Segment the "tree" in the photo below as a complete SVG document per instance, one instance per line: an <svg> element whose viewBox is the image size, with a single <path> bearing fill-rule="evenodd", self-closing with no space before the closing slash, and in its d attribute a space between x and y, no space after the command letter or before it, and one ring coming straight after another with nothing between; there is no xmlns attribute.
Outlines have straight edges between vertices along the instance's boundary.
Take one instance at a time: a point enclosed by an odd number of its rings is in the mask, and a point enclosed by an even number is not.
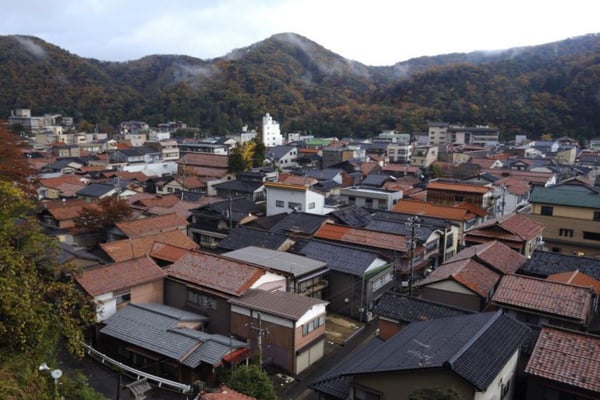
<svg viewBox="0 0 600 400"><path fill-rule="evenodd" d="M237 391L256 398L258 400L276 400L277 396L272 383L266 372L260 370L258 365L247 365L238 366L234 371L228 384L230 388Z"/></svg>
<svg viewBox="0 0 600 400"><path fill-rule="evenodd" d="M409 394L409 400L461 400L461 397L454 387L447 388L419 388L415 390Z"/></svg>
<svg viewBox="0 0 600 400"><path fill-rule="evenodd" d="M132 211L127 202L117 197L106 197L101 199L97 202L85 207L81 210L80 215L75 220L75 226L80 232L87 233L91 233L100 235L102 240L106 238L106 232L118 222L126 220L131 217Z"/></svg>
<svg viewBox="0 0 600 400"><path fill-rule="evenodd" d="M0 180L6 182L18 185L27 195L32 195L34 191L29 178L33 175L33 171L30 167L24 152L21 151L22 143L22 139L17 135L7 129L0 120Z"/></svg>
<svg viewBox="0 0 600 400"><path fill-rule="evenodd" d="M256 144L255 145L252 164L253 167L262 167L264 164L265 156L266 152L266 148L263 142L258 138L254 138L252 141Z"/></svg>

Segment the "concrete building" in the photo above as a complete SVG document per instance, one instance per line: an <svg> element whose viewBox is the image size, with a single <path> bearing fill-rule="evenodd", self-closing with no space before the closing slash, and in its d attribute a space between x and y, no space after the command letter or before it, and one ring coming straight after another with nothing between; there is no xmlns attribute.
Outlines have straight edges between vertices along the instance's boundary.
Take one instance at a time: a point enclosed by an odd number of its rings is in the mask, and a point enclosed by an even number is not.
<svg viewBox="0 0 600 400"><path fill-rule="evenodd" d="M283 136L281 135L279 123L272 118L269 113L266 113L262 120L262 140L265 146L268 147L278 146L283 144Z"/></svg>

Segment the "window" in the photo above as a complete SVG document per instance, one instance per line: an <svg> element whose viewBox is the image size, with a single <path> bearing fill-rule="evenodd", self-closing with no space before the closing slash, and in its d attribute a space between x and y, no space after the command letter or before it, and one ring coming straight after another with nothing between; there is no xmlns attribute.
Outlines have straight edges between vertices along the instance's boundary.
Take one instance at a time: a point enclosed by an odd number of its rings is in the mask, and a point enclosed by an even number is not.
<svg viewBox="0 0 600 400"><path fill-rule="evenodd" d="M297 202L288 202L288 208L298 210L302 210L302 204Z"/></svg>
<svg viewBox="0 0 600 400"><path fill-rule="evenodd" d="M303 325L302 326L302 332L303 336L305 336L320 326L321 326L325 324L325 314L314 319Z"/></svg>
<svg viewBox="0 0 600 400"><path fill-rule="evenodd" d="M549 206L541 206L541 210L540 214L543 215L548 216L552 216L553 214L553 207Z"/></svg>
<svg viewBox="0 0 600 400"><path fill-rule="evenodd" d="M276 200L276 207L283 208L284 206L284 201L282 200Z"/></svg>
<svg viewBox="0 0 600 400"><path fill-rule="evenodd" d="M129 302L131 300L131 296L130 292L126 292L124 293L118 294L115 296L117 305Z"/></svg>
<svg viewBox="0 0 600 400"><path fill-rule="evenodd" d="M308 209L314 209L316 206L315 202L310 202L308 205Z"/></svg>
<svg viewBox="0 0 600 400"><path fill-rule="evenodd" d="M583 238L587 240L589 240L600 241L600 233L596 232L585 232L584 230L583 234Z"/></svg>
<svg viewBox="0 0 600 400"><path fill-rule="evenodd" d="M351 398L355 400L381 400L381 394L373 390L362 387L355 386L351 388Z"/></svg>
<svg viewBox="0 0 600 400"><path fill-rule="evenodd" d="M593 218L594 221L600 221L600 211L594 211Z"/></svg>
<svg viewBox="0 0 600 400"><path fill-rule="evenodd" d="M568 229L560 228L559 231L559 236L566 237L573 237L574 232L572 229Z"/></svg>
<svg viewBox="0 0 600 400"><path fill-rule="evenodd" d="M393 276L392 272L387 272L387 273L381 276L372 282L372 291L374 292L381 288L382 287L387 283L393 280Z"/></svg>
<svg viewBox="0 0 600 400"><path fill-rule="evenodd" d="M216 300L204 294L190 290L187 290L187 299L188 303L207 309L216 310Z"/></svg>

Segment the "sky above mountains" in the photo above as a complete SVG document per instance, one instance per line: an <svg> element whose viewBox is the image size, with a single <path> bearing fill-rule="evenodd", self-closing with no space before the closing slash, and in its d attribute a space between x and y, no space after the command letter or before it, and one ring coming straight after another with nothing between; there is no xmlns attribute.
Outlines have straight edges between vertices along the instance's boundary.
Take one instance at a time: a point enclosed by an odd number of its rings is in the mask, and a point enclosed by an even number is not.
<svg viewBox="0 0 600 400"><path fill-rule="evenodd" d="M494 50L542 44L600 31L597 14L600 5L591 0L519 0L490 1L472 0L320 0L47 0L23 0L4 5L0 35L29 35L36 36L79 56L107 61L127 61L155 54L178 54L207 59L223 56L235 49L248 46L278 33L295 32L346 58L376 66L390 65L416 57L479 50Z"/></svg>

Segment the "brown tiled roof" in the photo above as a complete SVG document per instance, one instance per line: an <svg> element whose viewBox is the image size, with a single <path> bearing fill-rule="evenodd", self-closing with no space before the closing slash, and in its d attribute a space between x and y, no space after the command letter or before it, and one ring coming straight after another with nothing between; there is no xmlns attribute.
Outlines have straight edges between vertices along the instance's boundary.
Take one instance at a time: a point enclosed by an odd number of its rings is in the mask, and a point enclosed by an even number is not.
<svg viewBox="0 0 600 400"><path fill-rule="evenodd" d="M66 184L81 186L85 186L85 183L82 182L82 178L76 175L63 175L51 178L47 178L39 179L40 185L45 187L52 188L57 188L61 185Z"/></svg>
<svg viewBox="0 0 600 400"><path fill-rule="evenodd" d="M522 214L516 213L507 216L491 219L464 233L468 235L493 238L500 240L521 241L528 241L537 237L544 230L544 225L536 222L530 218Z"/></svg>
<svg viewBox="0 0 600 400"><path fill-rule="evenodd" d="M398 201L396 205L393 207L392 211L402 213L407 213L429 217L438 218L443 218L455 221L467 221L476 218L476 215L468 210L463 208L437 205L431 203L420 201L402 199Z"/></svg>
<svg viewBox="0 0 600 400"><path fill-rule="evenodd" d="M93 207L95 206L89 203L87 204L77 204L67 207L54 208L47 210L57 221L61 221L70 220L75 218L79 216L81 212L84 207Z"/></svg>
<svg viewBox="0 0 600 400"><path fill-rule="evenodd" d="M286 184L297 185L303 185L307 184L311 186L319 182L316 178L310 177L301 176L297 175L283 173L278 176L278 182Z"/></svg>
<svg viewBox="0 0 600 400"><path fill-rule="evenodd" d="M166 272L147 256L137 258L118 263L110 264L87 269L82 272L75 275L75 279L89 295L96 296L107 293L137 286L146 283L162 279L167 276Z"/></svg>
<svg viewBox="0 0 600 400"><path fill-rule="evenodd" d="M211 392L201 393L198 400L256 400L256 398L248 396L231 389L224 385L221 385L216 391Z"/></svg>
<svg viewBox="0 0 600 400"><path fill-rule="evenodd" d="M405 172L409 174L413 174L420 171L420 167L416 166L413 166L405 164L387 164L382 167L382 171L387 172Z"/></svg>
<svg viewBox="0 0 600 400"><path fill-rule="evenodd" d="M377 162L362 162L360 166L361 173L364 177L370 173L374 170L380 166Z"/></svg>
<svg viewBox="0 0 600 400"><path fill-rule="evenodd" d="M549 275L546 279L555 282L560 282L574 285L578 286L589 287L593 289L596 294L600 294L600 281L599 281L588 275L579 271L580 270L574 270L576 271L571 271Z"/></svg>
<svg viewBox="0 0 600 400"><path fill-rule="evenodd" d="M481 171L501 178L508 176L512 177L515 179L524 181L529 183L533 183L546 184L554 175L554 173L548 172L538 172L524 171L505 169L486 169Z"/></svg>
<svg viewBox="0 0 600 400"><path fill-rule="evenodd" d="M256 289L250 289L240 298L230 299L229 302L233 304L274 315L295 321L299 320L303 316L314 306L320 304L326 304L329 302L319 299L301 295L295 293L278 291L273 292Z"/></svg>
<svg viewBox="0 0 600 400"><path fill-rule="evenodd" d="M164 215L156 216L129 221L120 222L116 224L116 227L124 233L128 238L136 238L151 235L156 233L165 232L187 226L188 222L174 213Z"/></svg>
<svg viewBox="0 0 600 400"><path fill-rule="evenodd" d="M189 252L190 249L179 247L173 245L155 241L152 245L150 256L153 258L165 261L171 262L171 263L177 260Z"/></svg>
<svg viewBox="0 0 600 400"><path fill-rule="evenodd" d="M314 235L314 237L322 239L338 241L360 245L405 252L407 251L406 236L393 234L377 231L375 231L330 223L322 224L320 229Z"/></svg>
<svg viewBox="0 0 600 400"><path fill-rule="evenodd" d="M575 331L568 331L550 327L543 327L540 333L526 368L525 372L531 375L579 388L595 392L596 394L600 393L600 363L597 358L600 353L600 338Z"/></svg>
<svg viewBox="0 0 600 400"><path fill-rule="evenodd" d="M507 187L507 191L513 194L520 195L524 195L530 191L530 187L528 183L522 180L516 179L512 177L506 177L495 182L495 185L504 185Z"/></svg>
<svg viewBox="0 0 600 400"><path fill-rule="evenodd" d="M518 307L586 322L592 301L592 289L518 275L505 275L500 282L492 300L500 306L504 305Z"/></svg>
<svg viewBox="0 0 600 400"><path fill-rule="evenodd" d="M477 261L470 259L466 259L445 263L435 270L425 279L419 282L417 286L423 286L444 280L453 280L466 287L480 296L486 299L493 290L501 275L493 271Z"/></svg>
<svg viewBox="0 0 600 400"><path fill-rule="evenodd" d="M175 180L186 189L194 189L205 188L206 184L197 177L195 176L179 176L175 178Z"/></svg>
<svg viewBox="0 0 600 400"><path fill-rule="evenodd" d="M190 172L190 173L199 177L204 177L219 178L223 177L228 174L228 169L222 169L210 167L204 167L192 166L185 169Z"/></svg>
<svg viewBox="0 0 600 400"><path fill-rule="evenodd" d="M257 280L265 274L264 270L260 268L214 255L198 251L191 251L165 269L171 277L218 292L224 293L228 295L240 296L246 292Z"/></svg>
<svg viewBox="0 0 600 400"><path fill-rule="evenodd" d="M113 177L118 177L122 179L131 180L136 180L139 182L145 182L151 178L151 177L141 172L119 171L107 171L102 173L103 176L108 178Z"/></svg>
<svg viewBox="0 0 600 400"><path fill-rule="evenodd" d="M492 241L482 244L471 246L465 248L448 260L448 262L452 262L463 259L475 259L497 272L504 274L515 273L527 260L527 258L499 241Z"/></svg>
<svg viewBox="0 0 600 400"><path fill-rule="evenodd" d="M427 190L441 190L446 191L459 192L478 193L483 194L491 191L491 188L479 185L473 185L456 183L440 182L430 182L427 186Z"/></svg>
<svg viewBox="0 0 600 400"><path fill-rule="evenodd" d="M146 197L147 193L139 193L142 195L132 200L128 198L128 202L133 206L144 208L148 208L157 206L166 207L172 207L180 201L179 197L173 194L163 195L150 195ZM137 195L131 196L136 197Z"/></svg>
<svg viewBox="0 0 600 400"><path fill-rule="evenodd" d="M193 249L198 248L197 244L183 232L178 230L173 230L167 232L157 233L152 235L130 239L127 239L104 243L101 243L100 246L104 251L109 256L116 262L122 261L138 257L144 255L150 255L154 243L158 241L188 249Z"/></svg>
<svg viewBox="0 0 600 400"><path fill-rule="evenodd" d="M221 169L223 168L228 169L228 156L226 155L211 154L199 153L185 153L178 162L178 164L183 165L184 163L188 166L199 166L217 168Z"/></svg>

